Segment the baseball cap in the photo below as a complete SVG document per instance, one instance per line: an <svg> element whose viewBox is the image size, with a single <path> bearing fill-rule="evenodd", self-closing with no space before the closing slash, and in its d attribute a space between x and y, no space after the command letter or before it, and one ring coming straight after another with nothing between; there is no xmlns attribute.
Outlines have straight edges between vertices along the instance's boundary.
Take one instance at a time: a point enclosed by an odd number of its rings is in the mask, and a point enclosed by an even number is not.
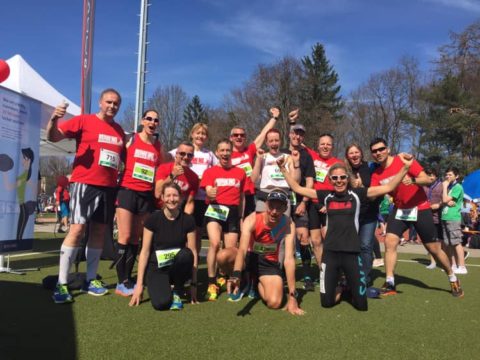
<svg viewBox="0 0 480 360"><path fill-rule="evenodd" d="M294 124L296 125L291 126L290 131L292 132L297 131L301 131L306 132L305 127L303 125L299 124Z"/></svg>
<svg viewBox="0 0 480 360"><path fill-rule="evenodd" d="M280 190L274 190L270 192L267 197L267 201L273 200L277 200L282 202L286 204L288 203L288 199L287 195L284 191Z"/></svg>

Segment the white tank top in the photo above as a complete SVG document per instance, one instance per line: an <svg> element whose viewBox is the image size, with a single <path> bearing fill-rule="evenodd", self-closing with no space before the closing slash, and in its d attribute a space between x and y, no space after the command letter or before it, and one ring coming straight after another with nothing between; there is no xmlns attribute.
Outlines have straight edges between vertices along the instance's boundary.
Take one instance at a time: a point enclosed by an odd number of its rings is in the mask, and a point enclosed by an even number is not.
<svg viewBox="0 0 480 360"><path fill-rule="evenodd" d="M288 184L285 179L276 162L278 158L284 156L288 157L288 155L283 153L279 153L275 155L268 153L263 156L263 167L261 173L260 190L272 188L280 188L288 190L289 188Z"/></svg>

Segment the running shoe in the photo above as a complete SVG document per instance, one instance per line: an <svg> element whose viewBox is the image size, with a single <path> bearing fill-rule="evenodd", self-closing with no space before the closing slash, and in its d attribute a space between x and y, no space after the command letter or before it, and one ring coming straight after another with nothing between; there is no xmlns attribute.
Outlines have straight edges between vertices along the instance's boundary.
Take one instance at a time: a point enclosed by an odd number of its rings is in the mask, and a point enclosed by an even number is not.
<svg viewBox="0 0 480 360"><path fill-rule="evenodd" d="M211 284L208 286L207 293L207 300L210 301L216 301L218 297L219 293L219 287L215 284Z"/></svg>
<svg viewBox="0 0 480 360"><path fill-rule="evenodd" d="M398 245L403 246L405 245L409 242L404 238L402 237L400 240L400 244Z"/></svg>
<svg viewBox="0 0 480 360"><path fill-rule="evenodd" d="M431 263L425 267L428 269L431 270L436 268L436 263Z"/></svg>
<svg viewBox="0 0 480 360"><path fill-rule="evenodd" d="M82 292L87 293L94 296L102 296L108 294L108 290L100 280L99 280L93 279L95 280L86 281L83 286L81 290Z"/></svg>
<svg viewBox="0 0 480 360"><path fill-rule="evenodd" d="M67 285L57 284L53 294L52 298L56 304L70 303L73 302L73 299L69 292Z"/></svg>
<svg viewBox="0 0 480 360"><path fill-rule="evenodd" d="M464 296L464 292L460 285L460 284L459 280L457 280L453 282L450 282L452 296L460 298L463 298Z"/></svg>
<svg viewBox="0 0 480 360"><path fill-rule="evenodd" d="M459 266L455 268L454 273L457 274L467 274L468 272L467 268L464 266Z"/></svg>
<svg viewBox="0 0 480 360"><path fill-rule="evenodd" d="M128 282L126 283L121 283L117 284L115 291L115 294L125 297L128 297L133 295L134 290L134 286L131 286Z"/></svg>
<svg viewBox="0 0 480 360"><path fill-rule="evenodd" d="M389 282L385 282L381 289L381 292L380 296L383 297L397 294L396 287L395 285Z"/></svg>
<svg viewBox="0 0 480 360"><path fill-rule="evenodd" d="M248 294L248 298L253 299L257 299L259 298L259 294L257 290L257 286L253 286L253 284L250 289Z"/></svg>
<svg viewBox="0 0 480 360"><path fill-rule="evenodd" d="M179 295L175 292L173 292L173 296L172 303L170 307L170 310L182 310L183 308L183 304L181 299Z"/></svg>
<svg viewBox="0 0 480 360"><path fill-rule="evenodd" d="M218 287L222 289L225 289L227 281L226 280L224 277L218 277L216 281Z"/></svg>
<svg viewBox="0 0 480 360"><path fill-rule="evenodd" d="M384 259L382 258L377 258L379 259L374 259L372 265L372 267L376 268L379 267L384 266Z"/></svg>
<svg viewBox="0 0 480 360"><path fill-rule="evenodd" d="M304 284L303 286L304 290L309 291L315 291L315 286L312 280L309 276L305 276L304 279Z"/></svg>

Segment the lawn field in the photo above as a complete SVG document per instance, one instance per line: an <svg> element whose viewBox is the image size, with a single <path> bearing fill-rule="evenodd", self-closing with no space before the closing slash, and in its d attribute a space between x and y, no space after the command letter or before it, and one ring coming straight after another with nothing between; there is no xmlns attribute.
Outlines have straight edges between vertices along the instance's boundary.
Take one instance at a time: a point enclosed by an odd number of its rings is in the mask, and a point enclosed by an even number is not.
<svg viewBox="0 0 480 360"><path fill-rule="evenodd" d="M0 274L0 359L52 358L57 359L353 359L480 359L480 258L469 258L467 262L469 274L460 276L466 294L463 299L452 298L446 275L440 270L425 270L425 256L417 254L401 254L397 269L398 295L385 299L369 300L369 312L359 312L345 302L331 309L320 308L318 291L305 294L301 289L301 282L297 283L302 308L307 312L303 317L295 317L285 312L268 310L261 301L244 299L238 303L229 303L223 293L217 302L203 302L198 305L186 305L182 312L155 312L147 300L135 308L128 307L128 300L112 293L116 278L114 271L108 269L110 262L102 260L99 271L105 282L111 286L111 294L99 298L74 292L74 304L56 305L51 301L51 292L40 287L44 276L56 274L58 267L58 253L44 253L30 256L14 257L10 264L12 268L40 267L42 270L22 275ZM52 234L36 234L41 240L37 240L34 251L39 252L58 249L61 239L44 239ZM200 293L206 291L206 271L203 263L200 270ZM380 287L384 280L382 271L374 270L375 286ZM83 263L79 271L85 271Z"/></svg>

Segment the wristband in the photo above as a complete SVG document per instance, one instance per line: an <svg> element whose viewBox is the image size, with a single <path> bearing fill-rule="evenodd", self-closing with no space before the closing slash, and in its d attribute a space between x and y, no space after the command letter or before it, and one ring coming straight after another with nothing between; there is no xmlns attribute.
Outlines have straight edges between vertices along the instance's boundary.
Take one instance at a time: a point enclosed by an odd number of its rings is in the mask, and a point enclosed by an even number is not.
<svg viewBox="0 0 480 360"><path fill-rule="evenodd" d="M241 277L241 271L233 271L231 277L234 278L240 279Z"/></svg>
<svg viewBox="0 0 480 360"><path fill-rule="evenodd" d="M412 184L416 184L416 178L414 177L411 178Z"/></svg>
<svg viewBox="0 0 480 360"><path fill-rule="evenodd" d="M175 180L176 176L174 176L172 172L171 174L170 172L169 177L172 181Z"/></svg>

